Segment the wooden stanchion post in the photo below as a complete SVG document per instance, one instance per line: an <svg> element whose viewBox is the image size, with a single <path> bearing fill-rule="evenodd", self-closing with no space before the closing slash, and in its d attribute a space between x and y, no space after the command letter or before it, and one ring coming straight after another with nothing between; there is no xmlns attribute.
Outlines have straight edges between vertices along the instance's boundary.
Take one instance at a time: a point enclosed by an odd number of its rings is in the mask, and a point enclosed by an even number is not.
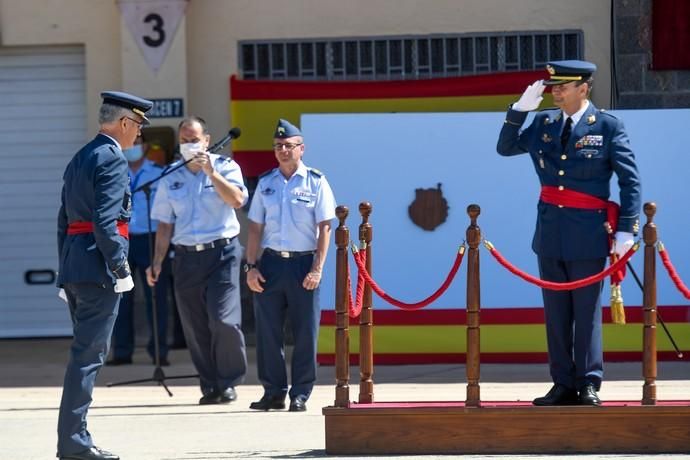
<svg viewBox="0 0 690 460"><path fill-rule="evenodd" d="M657 314L656 271L656 254L657 230L653 218L656 212L656 203L644 203L644 212L648 219L643 229L643 236L645 245L644 250L643 310L643 318L644 322L643 335L643 375L644 379L642 405L656 405L657 350L656 335Z"/></svg>
<svg viewBox="0 0 690 460"><path fill-rule="evenodd" d="M345 206L338 206L335 213L340 223L335 231L336 255L335 305L336 320L335 341L335 360L336 382L335 407L347 407L349 403L349 328L347 283L348 269L349 228L344 224L350 210Z"/></svg>
<svg viewBox="0 0 690 460"><path fill-rule="evenodd" d="M466 312L467 320L466 341L467 345L466 360L467 388L466 407L480 407L480 388L479 384L480 372L480 298L479 245L481 241L481 231L476 221L480 213L480 207L475 204L470 204L467 209L471 222L466 232L466 240L469 247L467 258L467 303Z"/></svg>
<svg viewBox="0 0 690 460"><path fill-rule="evenodd" d="M374 399L373 366L373 321L372 298L372 289L370 285L366 284L364 289L362 310L360 316L360 352L359 356L360 374L359 403L372 403ZM372 267L372 252L371 245L373 232L372 226L369 222L369 217L372 211L372 205L368 202L362 202L359 206L359 210L362 217L362 222L359 228L359 240L363 250L366 250L366 268L369 274L373 276Z"/></svg>

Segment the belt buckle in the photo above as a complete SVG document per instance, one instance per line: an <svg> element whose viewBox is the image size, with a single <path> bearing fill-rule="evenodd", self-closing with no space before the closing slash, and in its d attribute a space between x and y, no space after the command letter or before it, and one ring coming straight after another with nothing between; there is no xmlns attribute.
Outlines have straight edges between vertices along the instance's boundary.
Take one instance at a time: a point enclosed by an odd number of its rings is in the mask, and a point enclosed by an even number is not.
<svg viewBox="0 0 690 460"><path fill-rule="evenodd" d="M279 253L280 257L285 258L290 258L290 252L288 251L279 251Z"/></svg>
<svg viewBox="0 0 690 460"><path fill-rule="evenodd" d="M195 246L194 244L194 249L196 252L200 252L204 250L205 249L205 245L203 244L196 244Z"/></svg>

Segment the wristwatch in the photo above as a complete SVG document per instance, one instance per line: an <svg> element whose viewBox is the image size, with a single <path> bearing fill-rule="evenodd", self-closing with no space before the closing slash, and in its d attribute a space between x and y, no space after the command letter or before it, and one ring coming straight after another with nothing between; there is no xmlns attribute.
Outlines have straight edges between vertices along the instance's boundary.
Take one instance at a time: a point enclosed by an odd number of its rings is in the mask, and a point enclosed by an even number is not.
<svg viewBox="0 0 690 460"><path fill-rule="evenodd" d="M250 271L252 269L256 268L256 264L252 263L245 263L243 267L243 269L245 273Z"/></svg>

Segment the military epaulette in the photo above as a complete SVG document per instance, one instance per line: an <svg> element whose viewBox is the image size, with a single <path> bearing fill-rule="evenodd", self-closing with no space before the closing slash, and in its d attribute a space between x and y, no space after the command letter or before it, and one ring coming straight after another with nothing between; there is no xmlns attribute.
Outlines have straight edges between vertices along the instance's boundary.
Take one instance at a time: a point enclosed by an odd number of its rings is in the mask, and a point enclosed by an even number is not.
<svg viewBox="0 0 690 460"><path fill-rule="evenodd" d="M317 169L310 167L308 169L310 173L311 173L318 177L322 177L324 174L320 171Z"/></svg>
<svg viewBox="0 0 690 460"><path fill-rule="evenodd" d="M607 111L605 110L607 109L598 109L599 113L604 114L602 115L607 115L613 118L617 119L619 118L615 115Z"/></svg>
<svg viewBox="0 0 690 460"><path fill-rule="evenodd" d="M269 175L274 172L277 168L273 168L265 172L258 176L259 178L260 179L264 177Z"/></svg>
<svg viewBox="0 0 690 460"><path fill-rule="evenodd" d="M538 112L541 112L555 110L560 110L556 107L549 107L545 108L538 110Z"/></svg>

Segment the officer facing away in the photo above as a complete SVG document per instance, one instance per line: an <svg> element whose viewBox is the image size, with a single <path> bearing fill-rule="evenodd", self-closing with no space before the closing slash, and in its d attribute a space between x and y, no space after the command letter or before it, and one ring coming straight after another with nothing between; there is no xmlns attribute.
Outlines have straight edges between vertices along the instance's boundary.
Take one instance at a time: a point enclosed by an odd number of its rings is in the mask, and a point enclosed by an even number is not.
<svg viewBox="0 0 690 460"><path fill-rule="evenodd" d="M613 249L620 257L633 245L633 233L638 232L641 201L640 179L634 157L622 120L595 107L589 100L595 64L583 61L551 61L547 67L551 78L545 81L540 80L529 86L519 100L509 109L498 140L497 153L507 156L529 153L542 187L538 208L537 226L531 246L537 255L541 279L562 282L578 280L602 271L610 250L605 221L616 231ZM543 290L544 308L550 372L554 385L546 395L533 400L534 405L601 405L597 392L602 384L603 371L601 288L602 282L570 291ZM551 85L554 103L559 107L538 112L529 126L519 131L529 112L538 108L546 84ZM617 176L620 193L620 214L607 216L610 182L613 172Z"/></svg>
<svg viewBox="0 0 690 460"><path fill-rule="evenodd" d="M331 221L335 216L335 199L325 176L317 170L304 165L301 160L304 153L303 137L299 129L287 121L280 119L274 134L274 154L280 166L260 176L248 216L250 221L246 257L247 284L254 293L256 328L258 376L264 388L264 396L249 407L256 410L283 409L288 391L283 332L286 315L290 318L294 340L291 369L290 411L299 412L304 411L316 378L316 350L320 312L318 291L331 233ZM257 267L259 245L264 249L261 261Z"/></svg>
<svg viewBox="0 0 690 460"><path fill-rule="evenodd" d="M118 456L96 447L87 429L86 418L91 401L95 379L107 355L112 331L117 315L121 293L132 289L133 283L127 262L128 248L128 223L130 212L130 194L128 186L128 165L121 149L132 146L143 124L148 123L145 114L152 106L151 102L129 94L120 92L102 92L103 101L99 114L100 129L97 136L76 153L65 170L63 177L64 182L57 224L59 267L57 285L63 289L68 303L72 321L74 338L70 350L70 359L66 369L58 422L58 458L68 460L118 460Z"/></svg>

